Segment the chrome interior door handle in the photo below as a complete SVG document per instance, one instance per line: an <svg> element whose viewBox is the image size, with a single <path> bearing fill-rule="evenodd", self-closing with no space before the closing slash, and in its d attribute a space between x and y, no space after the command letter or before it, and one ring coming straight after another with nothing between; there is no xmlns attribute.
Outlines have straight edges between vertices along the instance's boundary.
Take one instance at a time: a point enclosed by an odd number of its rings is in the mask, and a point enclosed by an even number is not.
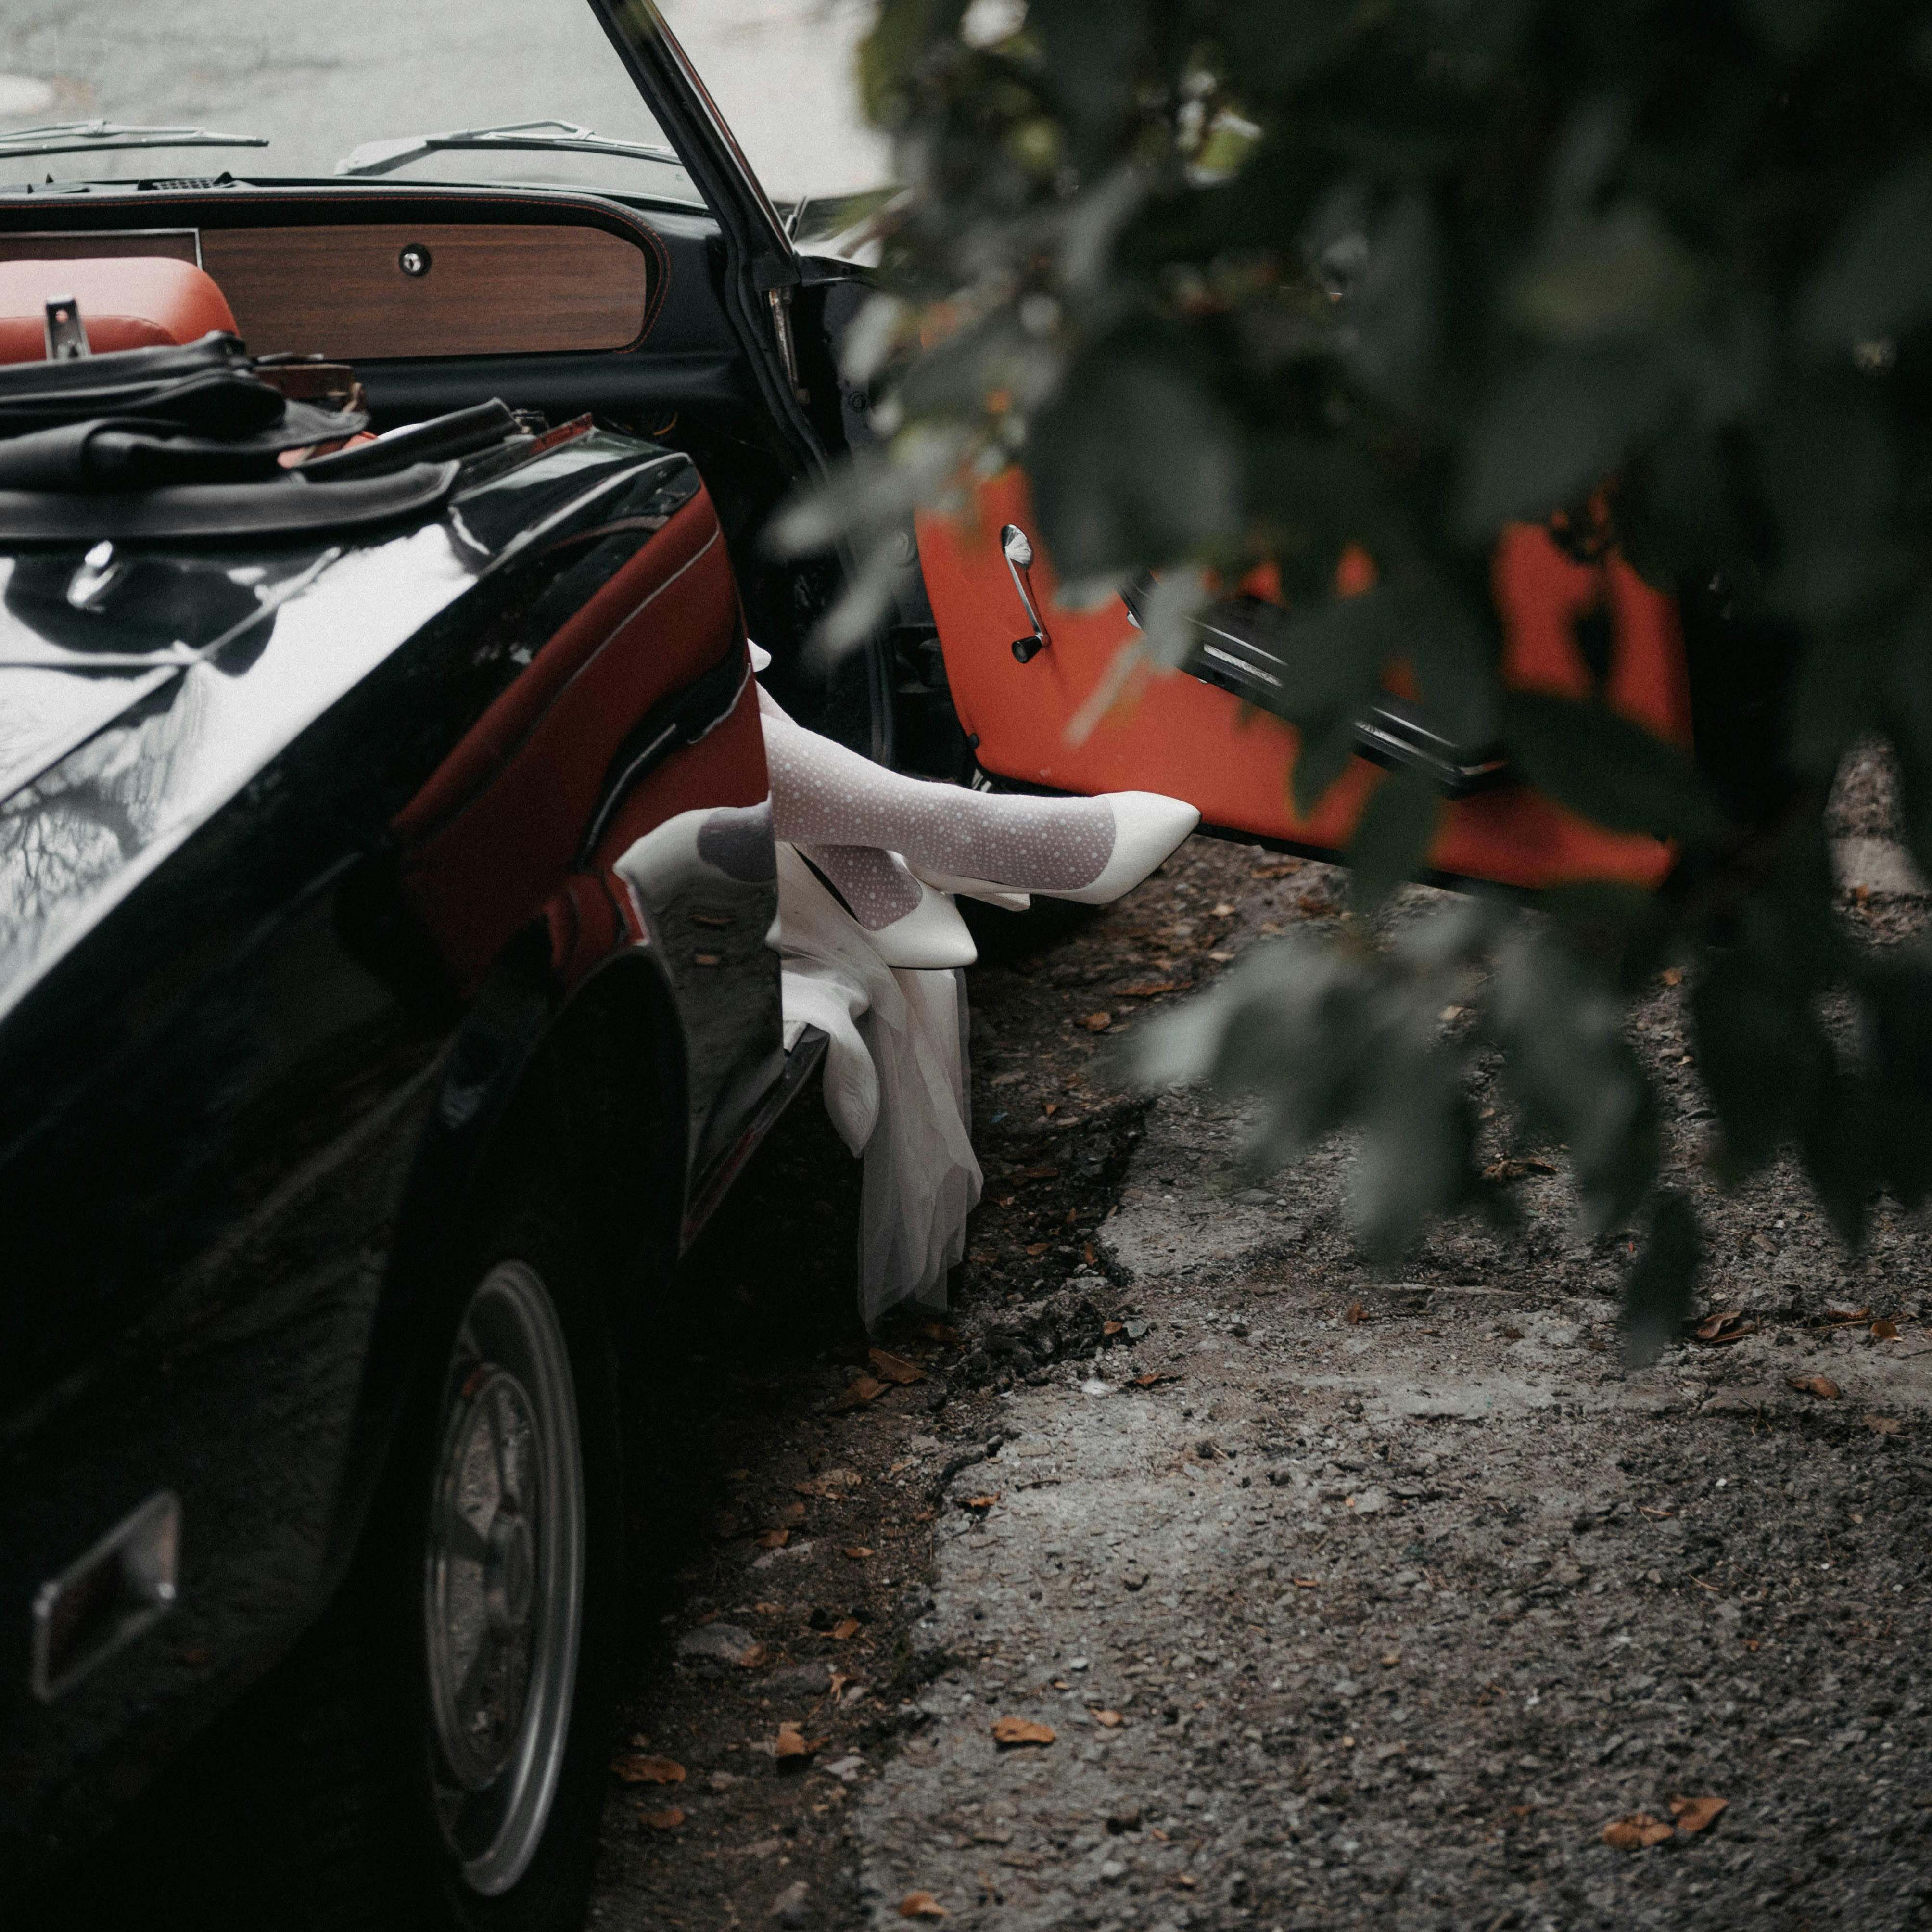
<svg viewBox="0 0 1932 1932"><path fill-rule="evenodd" d="M1027 533L1016 524L1004 525L999 534L1002 551L1016 591L1031 628L1030 635L1015 640L1010 646L1013 655L1018 663L1025 664L1051 642L1031 591L1028 575L1034 560L1034 549Z"/></svg>

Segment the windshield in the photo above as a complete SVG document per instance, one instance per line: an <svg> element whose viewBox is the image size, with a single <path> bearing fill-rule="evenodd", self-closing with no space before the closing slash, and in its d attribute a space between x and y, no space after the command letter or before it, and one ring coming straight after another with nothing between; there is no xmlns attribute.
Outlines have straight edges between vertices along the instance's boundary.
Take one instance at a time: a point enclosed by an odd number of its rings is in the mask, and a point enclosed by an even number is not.
<svg viewBox="0 0 1932 1932"><path fill-rule="evenodd" d="M667 146L586 0L6 0L0 10L0 131L98 118L129 127L194 127L269 139L267 148L173 146L26 157L0 150L0 186L32 180L139 180L232 173L252 178L328 176L354 148L383 139L540 121L574 122L611 141ZM872 11L866 0L672 0L663 10L774 200L845 196L886 182L885 146L859 121L852 54ZM578 187L697 207L702 202L680 166L642 156L453 149L423 154L382 177L392 182L518 182Z"/></svg>

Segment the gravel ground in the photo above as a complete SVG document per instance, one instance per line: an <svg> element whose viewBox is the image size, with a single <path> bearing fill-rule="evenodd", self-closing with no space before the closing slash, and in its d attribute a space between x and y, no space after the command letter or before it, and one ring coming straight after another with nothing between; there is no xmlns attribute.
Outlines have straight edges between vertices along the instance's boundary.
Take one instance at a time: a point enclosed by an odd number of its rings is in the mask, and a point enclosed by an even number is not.
<svg viewBox="0 0 1932 1932"><path fill-rule="evenodd" d="M614 1784L596 1922L614 1925L999 1925L1806 1926L1932 1923L1932 1717L1916 1672L1932 1586L1925 1531L1932 1485L1932 1252L1918 1225L1882 1209L1867 1256L1848 1260L1790 1169L1720 1198L1699 1171L1706 1113L1684 1065L1681 991L1660 985L1633 1018L1671 1114L1669 1159L1704 1211L1713 1244L1706 1299L1740 1339L1687 1345L1641 1375L1618 1364L1615 1300L1628 1244L1575 1240L1560 1159L1524 1172L1525 1230L1508 1242L1454 1224L1384 1280L1354 1252L1340 1214L1346 1148L1324 1149L1264 1190L1226 1178L1240 1114L1184 1094L1143 1103L1107 1084L1103 1044L1276 927L1338 916L1339 874L1198 840L1126 904L1019 951L996 923L974 982L976 1105L988 1186L952 1324L908 1324L881 1340L921 1377L864 1400L865 1338L790 1370L716 1492L726 1510L662 1617L662 1660L638 1686L637 1735L682 1755L676 1800ZM1881 940L1916 929L1924 906L1848 868L1844 913ZM1868 760L1840 788L1840 837L1888 840L1885 772ZM1637 1815L1659 1821L1634 1851L1605 1843L1605 1826ZM1683 1800L1725 1800L1709 1822L1662 1834ZM844 1295L832 1241L820 1246L824 1319ZM1052 1742L999 1743L1000 1718L1046 1728ZM772 1755L785 1720L816 1750ZM754 1251L710 1265L758 1279ZM783 1547L754 1538L794 1512Z"/></svg>
<svg viewBox="0 0 1932 1932"><path fill-rule="evenodd" d="M1341 1215L1348 1148L1329 1146L1262 1189L1228 1178L1241 1114L1186 1093L1138 1100L1109 1084L1106 1047L1277 928L1342 916L1339 872L1198 839L1121 906L1017 922L988 914L972 984L976 1135L988 1180L950 1316L859 1331L850 1274L858 1178L814 1102L793 1110L688 1270L642 1414L638 1649L613 1762L592 1925L657 1932L948 1923L962 1927L1804 1927L1932 1924L1932 1706L1918 1671L1932 1590L1932 1249L1919 1225L1882 1208L1865 1256L1848 1260L1788 1168L1718 1198L1698 1167L1708 1117L1683 1058L1682 988L1659 985L1631 1022L1665 1101L1670 1165L1697 1196L1712 1240L1706 1301L1738 1340L1687 1344L1641 1375L1618 1365L1616 1300L1628 1244L1576 1240L1560 1155L1524 1167L1517 1236L1450 1224L1387 1280L1354 1252ZM254 1700L151 1808L188 1924L347 1926L328 1870L283 1852L272 1812L298 1744L270 1698ZM1920 928L1928 908L1891 839L1886 772L1870 760L1849 771L1838 806L1845 916L1882 942ZM1702 1829L1663 1831L1683 1799L1726 1801ZM1642 1814L1654 1846L1616 1849L1605 1826ZM1052 1734L1003 1747L992 1727L1009 1718Z"/></svg>

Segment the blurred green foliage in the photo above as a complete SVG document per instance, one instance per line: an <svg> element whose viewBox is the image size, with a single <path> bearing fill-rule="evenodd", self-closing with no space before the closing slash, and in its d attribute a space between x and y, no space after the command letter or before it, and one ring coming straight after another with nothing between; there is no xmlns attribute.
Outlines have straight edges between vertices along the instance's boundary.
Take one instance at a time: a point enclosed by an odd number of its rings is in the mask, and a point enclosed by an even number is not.
<svg viewBox="0 0 1932 1932"><path fill-rule="evenodd" d="M1501 1203L1476 1168L1465 1080L1472 1052L1499 1053L1520 1133L1568 1148L1588 1228L1645 1233L1629 1281L1633 1352L1654 1352L1688 1307L1700 1239L1684 1198L1659 1190L1657 1110L1624 1024L1628 1001L1668 961L1690 970L1697 1056L1720 1127L1719 1173L1734 1183L1795 1144L1836 1227L1855 1244L1880 1189L1916 1206L1932 1178L1932 979L1922 950L1862 948L1837 916L1822 810L1834 770L1858 739L1888 739L1903 773L1903 836L1932 876L1932 17L1886 0L883 0L862 63L869 111L895 134L903 181L878 302L848 345L848 374L873 386L882 447L794 521L796 540L835 526L856 542L1010 462L1028 472L1043 536L1064 577L1102 593L1143 570L1279 568L1287 604L1272 638L1291 671L1278 709L1305 734L1296 790L1305 805L1353 756L1349 722L1396 657L1412 662L1424 706L1464 740L1498 736L1523 776L1603 825L1670 835L1682 856L1660 893L1576 887L1525 907L1478 902L1388 944L1360 922L1333 944L1288 940L1231 974L1148 1050L1143 1071L1262 1096L1258 1163L1276 1165L1340 1127L1361 1132L1355 1208L1364 1240L1393 1256L1441 1213ZM1582 529L1608 505L1608 538L1684 608L1699 745L1689 758L1594 704L1503 691L1489 560L1503 524L1564 514ZM1421 867L1437 802L1413 784L1383 788L1357 836L1358 906L1371 909ZM1336 601L1336 560L1354 543L1376 560L1374 594ZM1142 647L1184 661L1186 609ZM1445 1029L1442 1009L1473 1004L1473 1028Z"/></svg>

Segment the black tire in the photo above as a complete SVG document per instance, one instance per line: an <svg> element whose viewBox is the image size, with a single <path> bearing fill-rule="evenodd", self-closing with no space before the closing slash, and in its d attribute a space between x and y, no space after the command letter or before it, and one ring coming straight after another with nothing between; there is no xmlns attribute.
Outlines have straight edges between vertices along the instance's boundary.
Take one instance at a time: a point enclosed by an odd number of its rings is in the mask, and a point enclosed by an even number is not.
<svg viewBox="0 0 1932 1932"><path fill-rule="evenodd" d="M479 1251L431 1338L364 1558L369 1654L387 1663L378 1760L395 1804L386 1862L400 1902L397 1923L472 1932L574 1932L584 1918L600 1822L621 1639L626 1517L619 1373L601 1283L567 1213L540 1198L512 1211ZM563 1623L574 1620L574 1660L562 1685L531 1664L520 1704L513 1661L482 1670L497 1686L494 1708L514 1721L466 1726L457 1674L468 1634L480 1628L476 1658L494 1642L507 1653L520 1628L536 1630L532 1654L567 1634L537 1620L559 1608L560 1544L532 1498L573 1431L580 1478L580 1588L564 1592ZM540 1362L513 1363L517 1320L544 1324L570 1399L560 1405ZM490 1510L482 1556L452 1556L451 1509L476 1528L479 1499ZM532 1442L540 1446L521 1478L532 1492L518 1504L505 1481ZM504 1814L504 1829L491 1839L491 1806ZM519 1598L530 1609L526 1626L512 1622Z"/></svg>

